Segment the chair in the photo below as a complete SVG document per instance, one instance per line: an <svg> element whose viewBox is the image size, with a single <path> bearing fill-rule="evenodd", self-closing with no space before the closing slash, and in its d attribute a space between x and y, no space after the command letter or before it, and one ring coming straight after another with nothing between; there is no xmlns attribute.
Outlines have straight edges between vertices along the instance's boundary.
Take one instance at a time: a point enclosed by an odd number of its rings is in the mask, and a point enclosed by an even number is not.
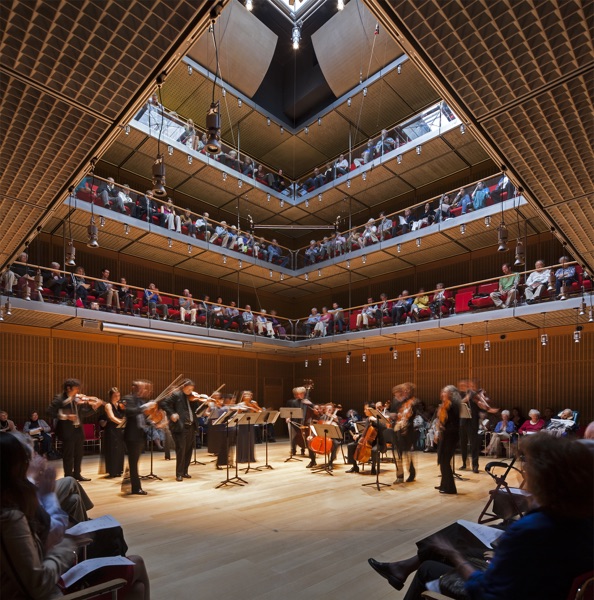
<svg viewBox="0 0 594 600"><path fill-rule="evenodd" d="M102 597L106 600L110 598L113 600L117 600L118 594L118 590L127 584L126 579L118 578L87 588L83 590L62 595L63 600L85 600L93 598L98 598Z"/></svg>
<svg viewBox="0 0 594 600"><path fill-rule="evenodd" d="M96 425L91 423L84 423L83 426L84 435L85 439L84 438L83 448L96 448L100 453L101 449L101 438L100 434L97 430Z"/></svg>

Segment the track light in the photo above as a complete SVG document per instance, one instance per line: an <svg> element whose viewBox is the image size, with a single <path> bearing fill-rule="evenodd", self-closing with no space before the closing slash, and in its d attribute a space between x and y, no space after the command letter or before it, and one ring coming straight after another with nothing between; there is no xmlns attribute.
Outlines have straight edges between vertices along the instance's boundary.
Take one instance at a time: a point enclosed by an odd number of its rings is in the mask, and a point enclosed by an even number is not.
<svg viewBox="0 0 594 600"><path fill-rule="evenodd" d="M489 352L491 348L491 344L489 340L485 340L484 343L484 350L485 352Z"/></svg>
<svg viewBox="0 0 594 600"><path fill-rule="evenodd" d="M88 235L88 241L87 246L91 248L99 248L98 237L98 229L96 225L93 217L92 217L87 229Z"/></svg>
<svg viewBox="0 0 594 600"><path fill-rule="evenodd" d="M189 76L191 76L193 72L193 70L192 66L188 64L187 67L187 71Z"/></svg>
<svg viewBox="0 0 594 600"><path fill-rule="evenodd" d="M350 263L350 259L347 259L346 265L348 269L349 267L349 270L351 265Z"/></svg>
<svg viewBox="0 0 594 600"><path fill-rule="evenodd" d="M280 128L280 134L283 135L284 133L284 128L282 125Z"/></svg>
<svg viewBox="0 0 594 600"><path fill-rule="evenodd" d="M309 281L309 274L307 273L305 273L304 277L305 281Z"/></svg>
<svg viewBox="0 0 594 600"><path fill-rule="evenodd" d="M351 97L350 96L347 100L347 106L350 107L351 107L352 101Z"/></svg>
<svg viewBox="0 0 594 600"><path fill-rule="evenodd" d="M242 186L242 180L240 179L238 179L238 188L241 188Z"/></svg>
<svg viewBox="0 0 594 600"><path fill-rule="evenodd" d="M420 358L421 356L421 348L419 347L417 347L415 353L417 358Z"/></svg>
<svg viewBox="0 0 594 600"><path fill-rule="evenodd" d="M65 255L66 265L71 266L76 266L75 258L76 254L76 249L73 240L70 240L67 245Z"/></svg>
<svg viewBox="0 0 594 600"><path fill-rule="evenodd" d="M227 173L225 172L223 172L222 177L223 181L226 181L227 179Z"/></svg>
<svg viewBox="0 0 594 600"><path fill-rule="evenodd" d="M549 279L547 287L547 292L551 292L556 290L556 278L555 273L553 269L551 269L550 272Z"/></svg>
<svg viewBox="0 0 594 600"><path fill-rule="evenodd" d="M322 273L321 269L318 269L318 277L321 277Z"/></svg>
<svg viewBox="0 0 594 600"><path fill-rule="evenodd" d="M7 299L4 305L4 308L7 316L9 316L12 314L11 311L11 305L10 300L7 296Z"/></svg>
<svg viewBox="0 0 594 600"><path fill-rule="evenodd" d="M223 264L225 264L227 263L227 256L225 255L223 255L223 260L222 258Z"/></svg>
<svg viewBox="0 0 594 600"><path fill-rule="evenodd" d="M208 133L208 138L206 148L207 152L214 154L219 153L221 148L220 143L220 121L219 102L212 102L206 116L206 126Z"/></svg>
<svg viewBox="0 0 594 600"><path fill-rule="evenodd" d="M362 355L362 362L365 363L367 359L367 356L365 352Z"/></svg>
<svg viewBox="0 0 594 600"><path fill-rule="evenodd" d="M465 125L462 123L460 126L460 132L463 136L464 135L466 130L465 129Z"/></svg>
<svg viewBox="0 0 594 600"><path fill-rule="evenodd" d="M187 156L187 161L189 165L191 165L193 161L193 157L189 154Z"/></svg>
<svg viewBox="0 0 594 600"><path fill-rule="evenodd" d="M319 202L322 202L322 194L320 194L322 193L318 194L318 198Z"/></svg>
<svg viewBox="0 0 594 600"><path fill-rule="evenodd" d="M284 200L282 199L280 199L280 208L283 208L284 206Z"/></svg>
<svg viewBox="0 0 594 600"><path fill-rule="evenodd" d="M402 246L399 242L397 245L397 253L401 253L402 247Z"/></svg>
<svg viewBox="0 0 594 600"><path fill-rule="evenodd" d="M298 51L299 47L299 43L301 39L301 26L302 22L298 21L294 26L292 30L292 37L291 35L293 49Z"/></svg>
<svg viewBox="0 0 594 600"><path fill-rule="evenodd" d="M168 155L171 156L173 155L173 150L174 152L173 146L169 145L168 146Z"/></svg>
<svg viewBox="0 0 594 600"><path fill-rule="evenodd" d="M100 216L100 227L102 227L102 229L105 225L105 218L102 216Z"/></svg>
<svg viewBox="0 0 594 600"><path fill-rule="evenodd" d="M498 237L498 246L497 251L502 252L507 251L508 231L505 224L502 220L497 229Z"/></svg>
<svg viewBox="0 0 594 600"><path fill-rule="evenodd" d="M588 322L592 323L593 321L594 323L594 312L591 306L589 310L589 315Z"/></svg>
<svg viewBox="0 0 594 600"><path fill-rule="evenodd" d="M403 159L401 154L397 155L397 164L401 164Z"/></svg>
<svg viewBox="0 0 594 600"><path fill-rule="evenodd" d="M582 298L582 299L579 310L579 314L580 316L584 316L587 308L587 306L584 298Z"/></svg>
<svg viewBox="0 0 594 600"><path fill-rule="evenodd" d="M251 0L246 0L245 9L250 12L253 10L253 1Z"/></svg>
<svg viewBox="0 0 594 600"><path fill-rule="evenodd" d="M222 88L221 93L222 91L222 96L225 97L226 97L226 89L224 88Z"/></svg>
<svg viewBox="0 0 594 600"><path fill-rule="evenodd" d="M367 173L366 175L365 171L362 175L362 180L365 181L366 181L367 177Z"/></svg>
<svg viewBox="0 0 594 600"><path fill-rule="evenodd" d="M158 154L152 167L153 185L153 193L155 197L163 199L168 195L164 187L166 182L165 175L165 166L163 154Z"/></svg>
<svg viewBox="0 0 594 600"><path fill-rule="evenodd" d="M308 359L305 359L305 360L304 364L305 368L309 368L308 367L309 362Z"/></svg>
<svg viewBox="0 0 594 600"><path fill-rule="evenodd" d="M267 118L267 125L269 126L271 125L271 121L270 118Z"/></svg>
<svg viewBox="0 0 594 600"><path fill-rule="evenodd" d="M322 123L322 119L320 116L317 120L318 127L319 125L320 127Z"/></svg>
<svg viewBox="0 0 594 600"><path fill-rule="evenodd" d="M366 255L363 255L362 258L362 264L366 264L367 260L367 259Z"/></svg>
<svg viewBox="0 0 594 600"><path fill-rule="evenodd" d="M188 254L192 254L192 245L188 243L187 248Z"/></svg>
<svg viewBox="0 0 594 600"><path fill-rule="evenodd" d="M581 337L581 326L578 326L574 332L573 333L573 339L575 343L580 343Z"/></svg>
<svg viewBox="0 0 594 600"><path fill-rule="evenodd" d="M168 248L172 248L172 239L168 237L167 240Z"/></svg>
<svg viewBox="0 0 594 600"><path fill-rule="evenodd" d="M321 367L323 363L322 357L319 357L318 360L318 366Z"/></svg>
<svg viewBox="0 0 594 600"><path fill-rule="evenodd" d="M484 221L487 228L491 226L491 218L490 216L486 216Z"/></svg>
<svg viewBox="0 0 594 600"><path fill-rule="evenodd" d="M270 202L270 198L271 198L270 194L267 194L267 198L266 196L267 202Z"/></svg>
<svg viewBox="0 0 594 600"><path fill-rule="evenodd" d="M284 274L282 273L280 273L280 280L283 281L284 279Z"/></svg>
<svg viewBox="0 0 594 600"><path fill-rule="evenodd" d="M241 269L242 269L243 264L241 258L238 262L238 268Z"/></svg>
<svg viewBox="0 0 594 600"><path fill-rule="evenodd" d="M401 74L402 71L402 67L400 63L397 67L397 73L400 74Z"/></svg>
<svg viewBox="0 0 594 600"><path fill-rule="evenodd" d="M416 245L417 247L421 247L421 242L422 244L421 238L416 238Z"/></svg>
<svg viewBox="0 0 594 600"><path fill-rule="evenodd" d="M269 270L269 275L272 279L273 275L273 271L271 270Z"/></svg>
<svg viewBox="0 0 594 600"><path fill-rule="evenodd" d="M521 266L525 264L525 255L524 246L521 240L518 240L515 250L515 259L514 266Z"/></svg>
<svg viewBox="0 0 594 600"><path fill-rule="evenodd" d="M305 207L308 208L309 206L309 201L307 198L305 201Z"/></svg>
<svg viewBox="0 0 594 600"><path fill-rule="evenodd" d="M460 232L463 236L466 232L466 226L465 224L461 224L460 227Z"/></svg>
<svg viewBox="0 0 594 600"><path fill-rule="evenodd" d="M349 178L346 183L348 189L349 188L351 187L351 181Z"/></svg>

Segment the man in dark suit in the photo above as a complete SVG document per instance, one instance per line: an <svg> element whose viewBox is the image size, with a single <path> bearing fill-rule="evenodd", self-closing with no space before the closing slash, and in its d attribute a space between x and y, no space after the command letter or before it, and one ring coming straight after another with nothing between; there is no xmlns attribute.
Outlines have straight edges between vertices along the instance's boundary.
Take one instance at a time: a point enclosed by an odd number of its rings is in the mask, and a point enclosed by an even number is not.
<svg viewBox="0 0 594 600"><path fill-rule="evenodd" d="M84 431L82 425L82 417L91 414L104 402L98 399L92 399L81 395L81 384L79 380L73 379L67 379L63 385L63 393L55 396L50 406L57 421L57 436L62 442L64 477L73 477L78 481L91 481L81 475L81 467L84 443Z"/></svg>
<svg viewBox="0 0 594 600"><path fill-rule="evenodd" d="M116 187L113 178L109 177L107 181L101 182L97 190L97 194L102 201L104 208L110 209L112 201L117 207L117 202L119 190Z"/></svg>
<svg viewBox="0 0 594 600"><path fill-rule="evenodd" d="M166 215L159 211L159 209L153 199L153 194L151 190L147 190L145 194L138 197L138 202L134 209L133 217L141 219L146 215L147 222L152 224L152 217L155 216L159 219L158 225L164 226Z"/></svg>
<svg viewBox="0 0 594 600"><path fill-rule="evenodd" d="M193 381L187 379L182 382L180 388L163 401L162 406L169 419L169 429L174 439L176 452L176 480L180 482L185 478L191 478L188 471L195 442L196 430L196 418L191 403L199 400L198 395L193 394L195 385Z"/></svg>

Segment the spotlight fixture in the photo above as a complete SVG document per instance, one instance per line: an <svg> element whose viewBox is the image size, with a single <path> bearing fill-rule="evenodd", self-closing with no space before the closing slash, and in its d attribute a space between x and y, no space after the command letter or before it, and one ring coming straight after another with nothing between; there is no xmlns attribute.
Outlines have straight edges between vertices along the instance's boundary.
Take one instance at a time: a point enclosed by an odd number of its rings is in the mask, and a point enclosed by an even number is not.
<svg viewBox="0 0 594 600"><path fill-rule="evenodd" d="M102 216L100 216L100 227L102 227L102 229L105 225L105 218Z"/></svg>
<svg viewBox="0 0 594 600"><path fill-rule="evenodd" d="M282 273L280 273L280 280L283 281L284 279L284 274Z"/></svg>
<svg viewBox="0 0 594 600"><path fill-rule="evenodd" d="M415 353L416 353L416 357L419 358L421 357L421 348L419 347L417 347Z"/></svg>
<svg viewBox="0 0 594 600"><path fill-rule="evenodd" d="M222 96L225 97L226 97L226 89L224 88L222 88L221 93L222 91Z"/></svg>
<svg viewBox="0 0 594 600"><path fill-rule="evenodd" d="M594 323L594 312L592 308L593 307L590 307L589 311L588 315L589 314L588 322L592 323L593 321Z"/></svg>
<svg viewBox="0 0 594 600"><path fill-rule="evenodd" d="M130 131L130 126L128 125L126 125L124 131L125 129L125 134L128 135L129 135Z"/></svg>
<svg viewBox="0 0 594 600"><path fill-rule="evenodd" d="M466 232L466 226L465 224L461 224L460 227L460 232L463 236Z"/></svg>
<svg viewBox="0 0 594 600"><path fill-rule="evenodd" d="M7 316L9 316L12 314L11 311L12 306L11 308L10 298L8 296L4 305L4 308Z"/></svg>
<svg viewBox="0 0 594 600"><path fill-rule="evenodd" d="M318 127L319 125L320 127L322 123L322 119L320 116L317 120Z"/></svg>
<svg viewBox="0 0 594 600"><path fill-rule="evenodd" d="M350 107L351 107L352 101L351 97L350 96L347 100L347 106Z"/></svg>
<svg viewBox="0 0 594 600"><path fill-rule="evenodd" d="M238 98L238 107L241 108L242 106L242 102L241 98Z"/></svg>
<svg viewBox="0 0 594 600"><path fill-rule="evenodd" d="M284 128L282 125L280 128L280 134L283 135L284 133Z"/></svg>
<svg viewBox="0 0 594 600"><path fill-rule="evenodd" d="M323 363L322 357L319 357L318 360L318 366L321 367Z"/></svg>
<svg viewBox="0 0 594 600"><path fill-rule="evenodd" d="M485 352L489 352L491 347L491 344L489 340L485 340L484 343L484 350Z"/></svg>
<svg viewBox="0 0 594 600"><path fill-rule="evenodd" d="M308 360L306 357L304 364L305 368L308 368L308 364L309 364Z"/></svg>
<svg viewBox="0 0 594 600"><path fill-rule="evenodd" d="M318 194L318 198L319 202L322 202L322 194L320 194L322 193Z"/></svg>
<svg viewBox="0 0 594 600"><path fill-rule="evenodd" d="M65 257L66 261L66 265L71 266L76 266L75 258L76 254L76 249L72 238L68 243L66 248Z"/></svg>
<svg viewBox="0 0 594 600"><path fill-rule="evenodd" d="M188 244L187 247L188 254L192 254L192 245L190 244Z"/></svg>
<svg viewBox="0 0 594 600"><path fill-rule="evenodd" d="M525 255L524 246L521 240L518 239L517 244L515 250L515 259L514 266L521 266L525 264Z"/></svg>
<svg viewBox="0 0 594 600"><path fill-rule="evenodd" d="M266 196L267 202L270 202L271 197L270 194L267 194L267 198Z"/></svg>
<svg viewBox="0 0 594 600"><path fill-rule="evenodd" d="M402 67L400 63L397 67L397 73L400 74L401 74L402 71Z"/></svg>
<svg viewBox="0 0 594 600"><path fill-rule="evenodd" d="M367 259L366 255L363 255L362 258L362 264L366 264L367 260Z"/></svg>
<svg viewBox="0 0 594 600"><path fill-rule="evenodd" d="M351 187L351 181L352 180L348 179L346 184L348 189L349 188Z"/></svg>
<svg viewBox="0 0 594 600"><path fill-rule="evenodd" d="M309 274L307 273L305 273L304 277L305 281L309 281Z"/></svg>
<svg viewBox="0 0 594 600"><path fill-rule="evenodd" d="M227 262L227 256L225 255L223 255L223 264L226 264Z"/></svg>
<svg viewBox="0 0 594 600"><path fill-rule="evenodd" d="M193 70L192 66L188 64L187 67L187 71L189 76L191 76L193 72Z"/></svg>
<svg viewBox="0 0 594 600"><path fill-rule="evenodd" d="M367 87L364 87L363 90L363 97L366 97L367 95Z"/></svg>
<svg viewBox="0 0 594 600"><path fill-rule="evenodd" d="M491 218L490 216L486 216L484 221L487 228L491 226Z"/></svg>
<svg viewBox="0 0 594 600"><path fill-rule="evenodd" d="M351 357L351 353L352 352L348 351L346 357L346 364L350 364Z"/></svg>
<svg viewBox="0 0 594 600"><path fill-rule="evenodd" d="M98 229L95 223L94 217L91 217L91 219L87 229L88 235L89 240L88 241L87 246L91 248L99 248L98 237Z"/></svg>
<svg viewBox="0 0 594 600"><path fill-rule="evenodd" d="M219 101L215 102L212 102L206 116L206 126L208 133L208 138L206 146L207 152L214 154L219 153L221 149L220 140L220 122Z"/></svg>
<svg viewBox="0 0 594 600"><path fill-rule="evenodd" d="M309 206L309 201L307 198L305 201L305 207L308 208Z"/></svg>
<svg viewBox="0 0 594 600"><path fill-rule="evenodd" d="M172 156L174 151L173 146L169 145L168 146L168 155L171 156Z"/></svg>
<svg viewBox="0 0 594 600"><path fill-rule="evenodd" d="M168 248L172 248L172 240L169 236L167 239Z"/></svg>
<svg viewBox="0 0 594 600"><path fill-rule="evenodd" d="M292 37L291 35L293 49L298 51L299 47L299 43L301 39L301 29L302 21L297 21L292 30Z"/></svg>
<svg viewBox="0 0 594 600"><path fill-rule="evenodd" d="M573 333L573 339L575 343L580 343L581 337L581 331L582 327L580 326L579 325Z"/></svg>
<svg viewBox="0 0 594 600"><path fill-rule="evenodd" d="M416 245L417 247L421 247L421 238L416 238Z"/></svg>
<svg viewBox="0 0 594 600"><path fill-rule="evenodd" d="M321 277L322 273L321 269L318 269L318 277Z"/></svg>
<svg viewBox="0 0 594 600"><path fill-rule="evenodd" d="M459 348L460 354L464 354L466 349L466 347L465 343L461 342L459 345Z"/></svg>
<svg viewBox="0 0 594 600"><path fill-rule="evenodd" d="M238 188L241 188L242 186L242 180L240 179L238 179Z"/></svg>
<svg viewBox="0 0 594 600"><path fill-rule="evenodd" d="M579 310L579 316L584 316L587 308L587 306L584 298L582 296L582 299Z"/></svg>
<svg viewBox="0 0 594 600"><path fill-rule="evenodd" d="M271 125L271 121L270 118L267 118L267 125L269 126Z"/></svg>
<svg viewBox="0 0 594 600"><path fill-rule="evenodd" d="M422 147L421 145L417 145L416 147L416 151L417 155L420 155L422 151Z"/></svg>
<svg viewBox="0 0 594 600"><path fill-rule="evenodd" d="M280 199L280 207L283 208L284 206L284 200L282 199Z"/></svg>
<svg viewBox="0 0 594 600"><path fill-rule="evenodd" d="M460 132L463 136L464 135L466 130L465 129L465 125L462 123L460 126Z"/></svg>
<svg viewBox="0 0 594 600"><path fill-rule="evenodd" d="M337 0L337 9L338 11L342 11L344 8L344 0Z"/></svg>
<svg viewBox="0 0 594 600"><path fill-rule="evenodd" d="M245 6L246 10L251 12L253 9L253 1L251 0L246 0Z"/></svg>
<svg viewBox="0 0 594 600"><path fill-rule="evenodd" d="M402 247L402 246L399 242L397 245L397 253L401 253Z"/></svg>
<svg viewBox="0 0 594 600"><path fill-rule="evenodd" d="M225 172L223 172L222 177L223 181L226 181L227 179L227 173Z"/></svg>
<svg viewBox="0 0 594 600"><path fill-rule="evenodd" d="M346 265L348 269L349 267L349 270L351 265L350 263L350 259L347 259Z"/></svg>
<svg viewBox="0 0 594 600"><path fill-rule="evenodd" d="M365 363L367 359L367 354L364 352L362 355L362 362Z"/></svg>
<svg viewBox="0 0 594 600"><path fill-rule="evenodd" d="M273 271L271 270L269 270L269 275L272 279L273 275Z"/></svg>
<svg viewBox="0 0 594 600"><path fill-rule="evenodd" d="M367 175L365 171L362 175L362 180L365 181L366 181L367 177Z"/></svg>
<svg viewBox="0 0 594 600"><path fill-rule="evenodd" d="M187 156L187 161L189 165L191 165L193 161L193 157L189 154Z"/></svg>
<svg viewBox="0 0 594 600"><path fill-rule="evenodd" d="M497 252L503 252L507 251L508 231L503 219L497 229L498 239L498 245Z"/></svg>
<svg viewBox="0 0 594 600"><path fill-rule="evenodd" d="M401 164L403 159L402 155L400 154L398 155L397 156L397 164Z"/></svg>
<svg viewBox="0 0 594 600"><path fill-rule="evenodd" d="M305 136L306 134L307 136L309 132L309 128L306 126L304 129Z"/></svg>
<svg viewBox="0 0 594 600"><path fill-rule="evenodd" d="M417 358L418 360L421 356L420 337L420 332L421 331L417 330L417 346L415 352Z"/></svg>
<svg viewBox="0 0 594 600"><path fill-rule="evenodd" d="M241 258L238 262L238 268L241 269L242 269L243 264Z"/></svg>
<svg viewBox="0 0 594 600"><path fill-rule="evenodd" d="M166 182L165 175L165 166L163 154L158 154L152 167L153 185L153 193L155 197L162 199L166 197L167 193L164 186Z"/></svg>

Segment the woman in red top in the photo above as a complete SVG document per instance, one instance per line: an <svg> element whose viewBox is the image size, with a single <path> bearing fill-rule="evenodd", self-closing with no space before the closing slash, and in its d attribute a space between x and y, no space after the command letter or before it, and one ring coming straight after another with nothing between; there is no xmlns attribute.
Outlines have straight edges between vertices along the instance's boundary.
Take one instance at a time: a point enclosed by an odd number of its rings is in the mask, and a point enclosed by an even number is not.
<svg viewBox="0 0 594 600"><path fill-rule="evenodd" d="M540 413L537 409L533 409L529 411L529 420L526 420L521 426L517 432L521 435L530 435L536 433L545 427L545 421L540 417Z"/></svg>

